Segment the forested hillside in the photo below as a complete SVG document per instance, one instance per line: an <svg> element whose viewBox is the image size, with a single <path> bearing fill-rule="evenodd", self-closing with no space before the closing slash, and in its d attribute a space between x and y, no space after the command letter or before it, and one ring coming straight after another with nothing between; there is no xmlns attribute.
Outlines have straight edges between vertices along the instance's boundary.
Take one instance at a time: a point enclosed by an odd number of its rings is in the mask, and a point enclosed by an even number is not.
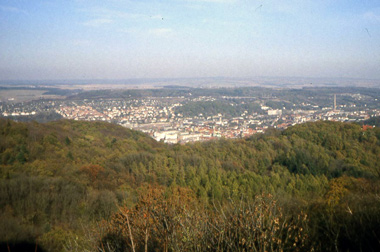
<svg viewBox="0 0 380 252"><path fill-rule="evenodd" d="M168 145L157 142L142 133L111 124L100 122L57 121L44 124L34 122L22 123L0 119L0 234L1 250L15 251L20 244L31 244L33 252L36 245L40 251L162 251L380 251L380 128L362 130L361 125L335 122L320 122L297 125L284 131L273 130L245 139L209 141L183 145Z"/></svg>
<svg viewBox="0 0 380 252"><path fill-rule="evenodd" d="M371 117L371 118L364 121L363 120L362 124L378 127L380 127L380 117L378 116L376 117Z"/></svg>

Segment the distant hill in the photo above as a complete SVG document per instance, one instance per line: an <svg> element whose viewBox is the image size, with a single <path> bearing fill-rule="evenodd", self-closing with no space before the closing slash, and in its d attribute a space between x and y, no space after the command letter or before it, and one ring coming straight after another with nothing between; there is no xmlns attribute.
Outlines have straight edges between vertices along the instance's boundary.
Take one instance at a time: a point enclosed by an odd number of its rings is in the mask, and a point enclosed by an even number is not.
<svg viewBox="0 0 380 252"><path fill-rule="evenodd" d="M40 123L46 123L50 121L52 121L59 120L63 118L62 115L59 114L54 111L49 111L47 112L41 112L34 115L22 116L8 116L7 119L16 120L14 121L23 122L36 121Z"/></svg>

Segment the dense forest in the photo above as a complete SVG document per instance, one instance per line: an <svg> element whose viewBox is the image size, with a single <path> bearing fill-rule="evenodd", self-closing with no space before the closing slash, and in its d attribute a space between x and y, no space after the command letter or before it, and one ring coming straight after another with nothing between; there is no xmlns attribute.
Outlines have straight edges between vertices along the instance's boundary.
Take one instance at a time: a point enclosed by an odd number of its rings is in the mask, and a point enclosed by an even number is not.
<svg viewBox="0 0 380 252"><path fill-rule="evenodd" d="M333 122L319 122L297 125L282 131L272 130L243 139L225 139L181 145L167 145L156 141L142 133L104 122L85 122L62 120L42 124L35 122L22 123L0 118L0 251L16 251L29 246L31 251L128 251L380 251L380 128L363 128L358 124Z"/></svg>
<svg viewBox="0 0 380 252"><path fill-rule="evenodd" d="M204 117L217 115L218 113L222 114L225 118L238 117L242 115L240 114L246 113L251 114L255 112L261 112L260 104L256 103L242 103L233 99L229 101L225 100L209 101L205 101L189 102L182 106L176 107L175 112L177 114L181 114L186 117L191 117L193 118L202 114Z"/></svg>

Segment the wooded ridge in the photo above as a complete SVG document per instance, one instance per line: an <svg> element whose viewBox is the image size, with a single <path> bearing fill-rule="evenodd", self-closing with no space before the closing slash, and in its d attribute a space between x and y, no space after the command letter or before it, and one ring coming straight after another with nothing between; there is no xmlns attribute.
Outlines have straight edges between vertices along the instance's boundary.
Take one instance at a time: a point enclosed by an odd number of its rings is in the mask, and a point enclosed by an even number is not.
<svg viewBox="0 0 380 252"><path fill-rule="evenodd" d="M19 245L38 247L39 251L330 251L380 251L380 128L363 128L358 124L320 121L293 126L283 131L273 130L244 139L225 139L181 145L167 145L154 140L145 134L108 123L61 120L42 124L34 122L21 123L0 118L0 250L16 251Z"/></svg>

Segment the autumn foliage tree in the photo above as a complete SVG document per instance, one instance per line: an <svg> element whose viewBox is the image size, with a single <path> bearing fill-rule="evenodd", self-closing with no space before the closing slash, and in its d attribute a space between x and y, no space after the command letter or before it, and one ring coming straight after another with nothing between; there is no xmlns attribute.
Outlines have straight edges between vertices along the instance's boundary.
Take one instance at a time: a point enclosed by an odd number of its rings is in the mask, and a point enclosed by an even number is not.
<svg viewBox="0 0 380 252"><path fill-rule="evenodd" d="M90 180L91 184L91 185L96 186L98 185L98 181L104 172L104 168L103 167L99 165L92 164L90 165L85 165L80 168L80 172L86 174Z"/></svg>
<svg viewBox="0 0 380 252"><path fill-rule="evenodd" d="M115 247L128 247L133 251L150 251L154 248L161 248L162 251L185 251L188 246L190 241L183 229L191 216L191 212L192 206L195 202L195 196L191 190L177 187L167 193L163 187L155 186L149 186L141 192L139 201L133 208L124 207L120 208L118 213L113 216L109 224L108 231L108 235L101 243L110 243Z"/></svg>
<svg viewBox="0 0 380 252"><path fill-rule="evenodd" d="M100 243L104 247L103 243L107 243L107 247L127 249L134 251L259 251L301 251L305 249L311 249L311 244L307 231L307 215L302 213L290 217L285 215L272 195L261 195L252 200L245 198L238 202L231 201L223 206L216 204L210 208L206 208L199 202L195 198L189 190L177 187L168 192L159 187L150 187L141 196L139 202L132 208L124 207L120 209L118 213L113 216L108 227L108 233Z"/></svg>

